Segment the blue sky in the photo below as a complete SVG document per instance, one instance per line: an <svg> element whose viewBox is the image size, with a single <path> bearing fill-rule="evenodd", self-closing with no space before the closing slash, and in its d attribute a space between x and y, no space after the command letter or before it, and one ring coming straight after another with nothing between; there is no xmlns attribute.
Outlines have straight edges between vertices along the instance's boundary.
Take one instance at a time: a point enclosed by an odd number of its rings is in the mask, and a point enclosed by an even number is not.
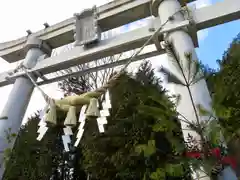
<svg viewBox="0 0 240 180"><path fill-rule="evenodd" d="M225 24L216 26L208 29L208 33L207 37L203 40L199 42L199 48L196 49L200 62L201 60L204 64L208 64L210 68L217 68L216 59L221 59L222 55L224 52L229 46L232 41L237 35L240 31L240 20L236 20L238 21L233 21Z"/></svg>
<svg viewBox="0 0 240 180"><path fill-rule="evenodd" d="M240 31L240 20L230 22L203 30L201 31L203 32L198 32L199 46L199 48L196 48L197 53L200 61L212 68L216 68L218 67L216 61L217 59L221 59L222 55L224 52L229 46L232 41L237 35ZM198 8L199 8L213 4L224 0L198 0L193 3L197 2L197 4ZM141 25L144 24L143 20L139 20L139 21L125 25L125 26L124 30L128 30L132 28L129 26L136 26L133 28L136 28Z"/></svg>
<svg viewBox="0 0 240 180"><path fill-rule="evenodd" d="M208 29L208 33L207 37L203 40L199 42L199 48L197 48L197 55L198 53L199 60L213 68L217 68L216 59L221 59L222 55L224 52L229 46L232 41L237 35L240 31L240 20L236 20L231 22L216 26ZM212 5L213 4L217 2L224 1L222 0L211 0Z"/></svg>

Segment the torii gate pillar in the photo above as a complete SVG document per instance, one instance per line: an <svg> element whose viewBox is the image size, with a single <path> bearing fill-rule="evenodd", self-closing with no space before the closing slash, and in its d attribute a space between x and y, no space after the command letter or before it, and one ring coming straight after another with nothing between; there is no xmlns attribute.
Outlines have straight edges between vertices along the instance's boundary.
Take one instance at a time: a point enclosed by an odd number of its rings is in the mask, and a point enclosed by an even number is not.
<svg viewBox="0 0 240 180"><path fill-rule="evenodd" d="M184 70L188 72L187 64L187 60L184 53L192 53L192 60L198 60L195 49L194 44L190 35L187 28L183 29L178 29L168 33L164 34L165 41L171 41L178 55ZM194 110L192 104L187 88L176 85L174 88L175 93L181 95L181 99L177 108L178 112L180 113L190 121L196 121ZM195 105L200 104L207 110L211 111L211 99L205 80L201 79L197 84L191 86L191 91ZM163 0L159 5L158 10L158 14L160 18L161 22L165 22L171 15L180 10L181 6L177 0ZM168 55L170 70L174 74L182 80L184 79L178 67L174 64L175 60L173 60L171 56ZM168 22L173 24L178 23L185 20L181 12L179 12L174 15L174 19ZM193 134L193 132L183 131L184 138L186 138L188 133ZM187 129L186 124L182 124L182 128ZM189 74L185 72L186 76ZM197 134L194 135L197 136Z"/></svg>
<svg viewBox="0 0 240 180"><path fill-rule="evenodd" d="M10 148L12 149L15 139L9 144L6 138L6 132L11 127L11 133L18 133L20 127L29 102L34 88L34 86L30 80L26 77L20 77L16 79L12 89L7 102L2 112L2 117L7 117L7 119L0 119L0 151L3 152L5 149ZM31 68L35 66L37 62L39 57L47 53L47 54L51 52L51 50L43 41L38 39L34 37L29 37L26 46L27 53L25 59L23 63L27 68ZM0 162L1 166L0 173L0 178L1 180L4 172L3 158L3 153L0 153Z"/></svg>
<svg viewBox="0 0 240 180"><path fill-rule="evenodd" d="M192 53L192 60L198 60L196 52L194 47L194 43L190 34L187 28L183 28L185 29L180 29L174 30L168 33L164 34L164 39L172 42L175 48L176 52L179 56L182 63L184 69L187 69L187 60L184 53ZM178 0L154 0L152 6L154 16L159 16L160 20L162 23L167 21L169 17L176 13L173 19L167 23L171 24L178 23L184 21L184 17L181 12L175 13L180 10L181 6ZM191 91L193 99L195 105L199 104L207 110L211 112L212 111L211 106L211 98L207 86L206 81L203 79L191 86ZM180 87L179 85L175 85L174 90L176 94L180 94L181 98L179 103L177 107L178 112L180 113L190 121L196 121L196 119L194 111L189 93L186 87ZM237 180L237 178L230 168L226 168L223 172L223 177L219 177L219 180L223 178L225 180ZM170 70L181 79L183 79L182 75L177 71L176 66L174 66L171 59L172 57L168 55ZM210 180L210 177L206 176L206 174L201 171L195 173L192 178L198 178L204 180ZM192 131L183 131L183 132L184 139L187 139L188 133L196 137L200 137ZM182 129L187 129L188 129L186 123L181 122Z"/></svg>

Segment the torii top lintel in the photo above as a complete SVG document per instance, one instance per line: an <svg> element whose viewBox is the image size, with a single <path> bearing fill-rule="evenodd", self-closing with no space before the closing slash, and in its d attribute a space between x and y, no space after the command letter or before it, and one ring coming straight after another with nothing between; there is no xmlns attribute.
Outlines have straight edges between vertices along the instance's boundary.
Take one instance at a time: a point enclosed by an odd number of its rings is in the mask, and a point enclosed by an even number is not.
<svg viewBox="0 0 240 180"><path fill-rule="evenodd" d="M145 18L151 15L150 8L150 3L152 3L152 0L115 0L111 2L101 6L97 8L98 15L99 15L98 19L98 23L102 31L106 31L135 21L139 19ZM68 19L32 34L29 36L35 36L47 42L48 45L53 49L70 43L74 41L73 33L74 27L74 17ZM25 58L26 51L25 51L24 47L28 37L26 36L16 40L5 42L0 44L0 56L8 62L12 63ZM187 0L187 2L191 2L196 0ZM182 5L184 0L179 0ZM154 9L153 10L153 14L155 14Z"/></svg>

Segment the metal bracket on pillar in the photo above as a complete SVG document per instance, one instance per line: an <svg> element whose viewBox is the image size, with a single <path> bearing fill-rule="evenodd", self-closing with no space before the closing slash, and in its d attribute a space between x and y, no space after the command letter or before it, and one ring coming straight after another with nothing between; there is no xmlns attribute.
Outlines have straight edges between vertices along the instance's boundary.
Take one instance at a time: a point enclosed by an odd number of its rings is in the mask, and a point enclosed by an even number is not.
<svg viewBox="0 0 240 180"><path fill-rule="evenodd" d="M161 3L162 2L165 0L152 0L152 15L156 17L158 16L158 8ZM184 7L185 3L184 0L178 0L182 7L183 5Z"/></svg>
<svg viewBox="0 0 240 180"><path fill-rule="evenodd" d="M184 12L184 18L189 20L190 23L188 27L187 26L187 31L191 37L194 45L195 47L199 47L197 34L197 30L196 25L195 23L191 12L196 9L196 6L186 6L187 10L185 11Z"/></svg>
<svg viewBox="0 0 240 180"><path fill-rule="evenodd" d="M41 75L43 74L37 71L36 71L32 73L34 74L34 75L39 78L43 80L43 81L47 81L49 79L43 75Z"/></svg>
<svg viewBox="0 0 240 180"><path fill-rule="evenodd" d="M37 61L38 62L40 62L45 59L51 56L46 54L45 54L41 56L40 56Z"/></svg>
<svg viewBox="0 0 240 180"><path fill-rule="evenodd" d="M52 51L52 48L44 41L34 36L29 36L26 43L25 47L25 51L27 52L31 49L32 49L36 48L41 50L43 52L48 56L50 56ZM34 67L36 62L23 61L23 65L28 68L30 68Z"/></svg>
<svg viewBox="0 0 240 180"><path fill-rule="evenodd" d="M9 81L14 81L16 77L14 77L16 73L22 72L22 68L23 66L29 69L33 68L36 64L38 62L50 56L52 51L52 48L45 42L33 36L29 36L24 48L24 49L27 53L29 50L36 49L41 50L44 54L40 56L34 61L29 61L27 55L24 61L19 64L13 71L9 71L8 74L9 75L5 78ZM30 74L35 78L39 77L40 78L43 80L47 80L48 79L43 76L42 76L40 72L35 72ZM25 76L25 73L23 73L22 76ZM31 56L31 53L28 54Z"/></svg>
<svg viewBox="0 0 240 180"><path fill-rule="evenodd" d="M187 32L187 33L189 32L188 28L191 24L189 20L184 20L180 22L174 24L174 28L172 24L167 24L163 27L165 27L165 31L161 31L161 34L159 34L159 33L154 36L152 41L153 41L155 45L157 50L161 53L164 48L163 44L161 43L165 38L166 34L170 34L168 33L178 30L183 30ZM154 28L150 28L153 29L159 29L159 24L154 24ZM161 28L161 25L160 26Z"/></svg>
<svg viewBox="0 0 240 180"><path fill-rule="evenodd" d="M163 35L159 36L160 35L156 35L155 37L154 35L153 41L157 50L158 50L160 53L163 49L160 43L162 41L163 37Z"/></svg>
<svg viewBox="0 0 240 180"><path fill-rule="evenodd" d="M52 49L46 42L33 36L29 36L26 43L25 48L26 53L29 49L34 48L38 48L43 51L43 52L49 56L51 55Z"/></svg>
<svg viewBox="0 0 240 180"><path fill-rule="evenodd" d="M75 41L74 45L76 46L87 45L92 44L98 42L101 38L101 33L100 29L98 25L97 14L97 10L95 5L93 8L84 10L84 11L79 14L75 14L75 32L74 37Z"/></svg>
<svg viewBox="0 0 240 180"><path fill-rule="evenodd" d="M163 40L163 35L158 36L160 35L158 34L157 34L153 37L152 41L154 42L156 48L160 53L162 50L162 48L160 44L161 40L162 38ZM151 32L157 31L156 30L154 23L151 23L150 27L151 26L149 29L150 33Z"/></svg>
<svg viewBox="0 0 240 180"><path fill-rule="evenodd" d="M194 22L191 12L197 8L194 6L188 7L190 6L184 6L180 13L182 13L184 17L184 19L189 21L189 24L185 26L187 27L181 28L185 31L190 35L193 41L195 47L197 47L199 46L198 42L197 33L197 29ZM152 0L152 14L156 17L158 17L159 16L158 11L159 5L165 0ZM184 3L182 0L179 0L179 2L183 7ZM157 50L159 47L158 43L156 46ZM187 9L184 9L185 8Z"/></svg>
<svg viewBox="0 0 240 180"><path fill-rule="evenodd" d="M163 0L152 0L152 5L151 3L152 9L152 15L156 17L158 17L158 8L160 4Z"/></svg>

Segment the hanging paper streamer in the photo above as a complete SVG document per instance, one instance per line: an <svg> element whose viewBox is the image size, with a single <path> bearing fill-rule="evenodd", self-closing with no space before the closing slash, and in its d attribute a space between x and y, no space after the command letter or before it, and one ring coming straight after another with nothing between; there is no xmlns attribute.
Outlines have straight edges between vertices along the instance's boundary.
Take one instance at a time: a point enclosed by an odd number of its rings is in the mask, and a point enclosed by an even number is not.
<svg viewBox="0 0 240 180"><path fill-rule="evenodd" d="M89 105L84 105L81 109L79 116L79 120L80 124L78 128L78 131L76 139L77 139L74 145L76 147L78 146L83 136L84 130L85 121L87 117L94 118L94 117L97 118L97 121L99 132L102 133L104 132L104 125L107 124L107 118L110 114L109 109L112 107L111 104L109 93L109 91L108 90L105 94L104 98L102 96L102 99L104 99L102 104L102 110L99 111L99 107L100 107L98 100L99 99L93 98L91 99Z"/></svg>
<svg viewBox="0 0 240 180"><path fill-rule="evenodd" d="M100 133L102 133L106 130L104 130L104 125L107 124L107 117L111 115L110 114L109 109L111 108L111 104L109 92L108 90L105 94L105 99L102 104L102 110L100 110L100 117L98 118L97 119L98 128Z"/></svg>
<svg viewBox="0 0 240 180"><path fill-rule="evenodd" d="M103 108L104 109L111 109L112 108L111 103L111 101L109 100L105 100L105 102L104 100L102 104Z"/></svg>
<svg viewBox="0 0 240 180"><path fill-rule="evenodd" d="M84 131L84 129L79 129L79 130L77 134L77 138L81 139Z"/></svg>
<svg viewBox="0 0 240 180"><path fill-rule="evenodd" d="M78 146L82 138L84 131L84 126L85 122L81 122L81 123L78 130L77 137L76 136L77 139L74 145L76 148Z"/></svg>
<svg viewBox="0 0 240 180"><path fill-rule="evenodd" d="M68 152L70 151L69 146L69 145L71 142L70 136L68 135L63 135L62 138L65 151Z"/></svg>
<svg viewBox="0 0 240 180"><path fill-rule="evenodd" d="M38 124L38 126L42 127L40 126L46 126L47 124L45 121L46 115L40 115L40 120Z"/></svg>
<svg viewBox="0 0 240 180"><path fill-rule="evenodd" d="M105 95L105 100L103 102L103 109L108 109L112 108L111 103L109 92L108 90Z"/></svg>
<svg viewBox="0 0 240 180"><path fill-rule="evenodd" d="M107 90L105 94L105 100L110 100L110 94L108 90Z"/></svg>
<svg viewBox="0 0 240 180"><path fill-rule="evenodd" d="M99 102L97 100L97 106L99 109Z"/></svg>
<svg viewBox="0 0 240 180"><path fill-rule="evenodd" d="M102 133L104 132L104 125L107 124L107 118L105 117L99 117L98 119L97 117L98 129L99 127L99 132Z"/></svg>
<svg viewBox="0 0 240 180"><path fill-rule="evenodd" d="M97 118L97 120L98 124L102 125L107 124L107 118L105 117L101 117Z"/></svg>
<svg viewBox="0 0 240 180"><path fill-rule="evenodd" d="M64 134L67 135L73 135L73 133L71 127L67 126L64 128L63 127Z"/></svg>
<svg viewBox="0 0 240 180"><path fill-rule="evenodd" d="M40 120L42 120L42 118L43 118L45 114L44 110L42 110L39 112L39 116ZM41 122L41 121L40 121L40 122Z"/></svg>
<svg viewBox="0 0 240 180"><path fill-rule="evenodd" d="M49 108L49 104L48 104L46 105L45 105L44 109L40 111L39 116L39 117L42 121L44 117L45 119L46 115L46 114Z"/></svg>
<svg viewBox="0 0 240 180"><path fill-rule="evenodd" d="M74 145L76 147L78 146L80 142L83 135L85 122L86 116L85 111L86 113L87 105L84 105L81 109L79 117L80 126L79 124L78 131L76 139L77 137L77 139Z"/></svg>
<svg viewBox="0 0 240 180"><path fill-rule="evenodd" d="M107 124L107 120L106 117L101 117L97 119L97 121L100 134L101 133L105 132L104 129L104 125ZM104 118L106 119L103 119Z"/></svg>
<svg viewBox="0 0 240 180"><path fill-rule="evenodd" d="M75 144L76 144L77 147L79 143L82 138L84 131L84 129L80 129L77 134L77 140Z"/></svg>
<svg viewBox="0 0 240 180"><path fill-rule="evenodd" d="M104 109L100 111L100 116L102 117L106 117L110 115L109 110L108 109Z"/></svg>
<svg viewBox="0 0 240 180"><path fill-rule="evenodd" d="M100 133L104 133L105 132L104 127L103 123L102 125L101 123L99 126L98 124L99 131Z"/></svg>
<svg viewBox="0 0 240 180"><path fill-rule="evenodd" d="M85 121L85 120L81 122L79 126L78 130L83 129L84 129Z"/></svg>
<svg viewBox="0 0 240 180"><path fill-rule="evenodd" d="M38 132L39 134L37 138L38 141L41 141L43 137L46 133L48 129L48 127L44 126L43 126L39 128Z"/></svg>
<svg viewBox="0 0 240 180"><path fill-rule="evenodd" d="M81 122L85 121L86 115L85 114L87 107L87 105L84 105L81 109L79 117L79 122Z"/></svg>
<svg viewBox="0 0 240 180"><path fill-rule="evenodd" d="M38 137L37 138L38 142L39 140L40 142L46 133L48 129L47 124L45 121L47 116L47 114L46 114L49 107L49 105L48 103L40 113L39 116L40 114L40 120L39 125L38 123L39 128L37 132L38 133L39 133Z"/></svg>

